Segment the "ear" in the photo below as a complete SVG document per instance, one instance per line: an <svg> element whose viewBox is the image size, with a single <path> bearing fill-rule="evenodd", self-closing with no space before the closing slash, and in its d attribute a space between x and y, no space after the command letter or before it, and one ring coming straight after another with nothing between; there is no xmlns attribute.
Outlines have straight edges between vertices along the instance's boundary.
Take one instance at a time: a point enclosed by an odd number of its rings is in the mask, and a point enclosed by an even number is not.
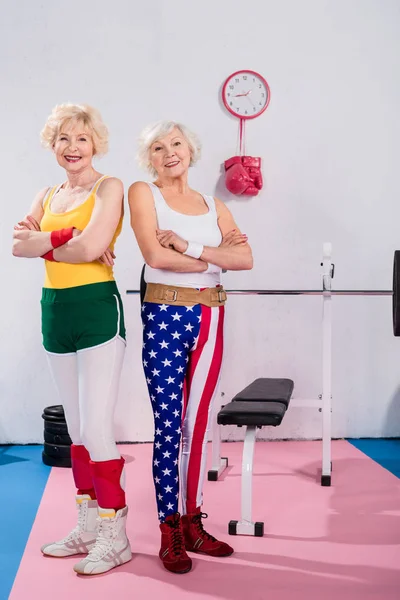
<svg viewBox="0 0 400 600"><path fill-rule="evenodd" d="M190 161L189 165L190 167L193 166L193 150L191 146L189 145L188 144L189 148L190 156Z"/></svg>

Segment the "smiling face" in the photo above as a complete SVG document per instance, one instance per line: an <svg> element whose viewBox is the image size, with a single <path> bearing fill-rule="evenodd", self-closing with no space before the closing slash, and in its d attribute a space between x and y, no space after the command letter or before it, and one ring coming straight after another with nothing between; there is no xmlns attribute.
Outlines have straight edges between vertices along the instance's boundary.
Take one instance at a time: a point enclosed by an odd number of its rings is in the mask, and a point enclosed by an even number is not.
<svg viewBox="0 0 400 600"><path fill-rule="evenodd" d="M151 165L156 171L159 178L177 178L187 173L191 160L191 153L190 148L185 138L180 130L175 127L169 134L162 138L153 142L149 151L149 157Z"/></svg>
<svg viewBox="0 0 400 600"><path fill-rule="evenodd" d="M70 120L63 123L61 126L55 142L53 148L58 164L68 172L73 173L77 173L91 166L94 153L94 148L92 136L89 130L82 121Z"/></svg>

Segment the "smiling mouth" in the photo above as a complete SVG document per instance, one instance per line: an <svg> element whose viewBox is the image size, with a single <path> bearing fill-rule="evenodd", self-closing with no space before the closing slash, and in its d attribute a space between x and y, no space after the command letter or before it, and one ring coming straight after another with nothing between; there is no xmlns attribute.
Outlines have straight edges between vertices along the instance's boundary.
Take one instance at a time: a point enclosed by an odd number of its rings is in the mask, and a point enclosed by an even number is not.
<svg viewBox="0 0 400 600"><path fill-rule="evenodd" d="M166 167L170 168L175 166L179 164L181 162L179 161L173 161L171 162L166 164L165 167Z"/></svg>
<svg viewBox="0 0 400 600"><path fill-rule="evenodd" d="M82 157L78 156L65 155L64 158L68 161L66 162L74 163L78 162L81 158Z"/></svg>

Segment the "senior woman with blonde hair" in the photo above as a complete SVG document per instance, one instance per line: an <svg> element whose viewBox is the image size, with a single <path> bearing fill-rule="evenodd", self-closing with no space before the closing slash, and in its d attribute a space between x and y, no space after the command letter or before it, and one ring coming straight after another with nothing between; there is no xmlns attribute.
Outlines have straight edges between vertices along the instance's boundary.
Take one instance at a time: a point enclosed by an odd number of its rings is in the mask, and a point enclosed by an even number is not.
<svg viewBox="0 0 400 600"><path fill-rule="evenodd" d="M229 556L234 551L227 543L218 540L204 530L202 520L208 515L202 512L202 490L206 465L207 438L213 398L219 376L223 350L223 330L225 293L220 283L221 269L242 270L253 268L252 254L245 235L240 233L228 208L219 200L191 189L188 184L188 170L200 157L200 144L196 136L181 124L167 121L157 123L146 128L140 138L139 161L156 180L152 183L138 181L129 188L131 223L146 264L145 269L146 293L142 311L144 331L143 348L143 364L154 414L155 432L153 458L153 473L161 532L161 547L159 555L166 569L178 573L188 573L192 564L186 550L218 557ZM181 515L178 511L179 490L181 497ZM182 436L182 456L178 465Z"/></svg>
<svg viewBox="0 0 400 600"><path fill-rule="evenodd" d="M94 156L107 152L108 132L97 110L87 105L61 104L54 108L41 134L42 144L52 150L59 165L65 170L66 182L44 189L37 194L29 214L15 227L13 250L14 256L31 258L40 257L45 259L45 278L41 301L43 343L60 401L64 408L69 434L73 442L71 448L72 471L77 491L78 524L64 539L42 546L43 554L55 557L88 554L73 567L77 573L88 575L102 573L131 560L131 549L126 533L127 510L123 486L124 462L115 443L113 427L113 417L125 347L125 332L122 303L113 275L114 244L121 230L123 214L123 186L120 180L99 173L92 164Z"/></svg>

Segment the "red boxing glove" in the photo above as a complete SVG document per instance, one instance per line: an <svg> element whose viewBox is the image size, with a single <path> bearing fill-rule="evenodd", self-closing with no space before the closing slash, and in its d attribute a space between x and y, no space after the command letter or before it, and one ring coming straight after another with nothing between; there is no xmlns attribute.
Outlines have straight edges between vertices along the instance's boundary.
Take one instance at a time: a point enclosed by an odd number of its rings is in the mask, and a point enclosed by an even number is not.
<svg viewBox="0 0 400 600"><path fill-rule="evenodd" d="M53 249L57 248L63 245L69 241L73 236L73 227L54 231L51 232L51 236L50 238Z"/></svg>
<svg viewBox="0 0 400 600"><path fill-rule="evenodd" d="M263 181L261 169L261 157L242 156L242 163L257 190L261 190L263 186ZM245 195L247 195L245 191Z"/></svg>
<svg viewBox="0 0 400 600"><path fill-rule="evenodd" d="M240 195L243 193L250 183L250 178L242 165L241 161L241 157L237 156L238 157L233 157L225 161L225 168L226 174L225 181L227 189L233 194Z"/></svg>
<svg viewBox="0 0 400 600"><path fill-rule="evenodd" d="M262 176L260 168L261 164L261 159L247 156L236 156L225 161L226 181L226 186L229 191L236 195L246 195L253 196L257 195L262 186Z"/></svg>

